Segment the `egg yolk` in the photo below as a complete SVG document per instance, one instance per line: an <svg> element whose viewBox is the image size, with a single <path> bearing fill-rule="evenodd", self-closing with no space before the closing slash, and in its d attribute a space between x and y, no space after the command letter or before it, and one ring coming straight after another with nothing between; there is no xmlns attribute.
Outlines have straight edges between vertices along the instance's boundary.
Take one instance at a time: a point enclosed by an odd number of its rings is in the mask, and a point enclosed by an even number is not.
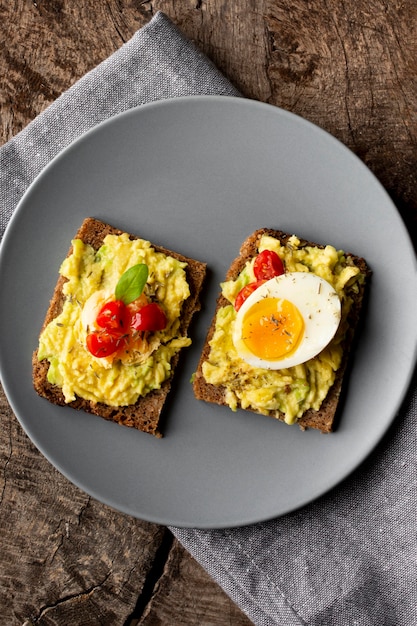
<svg viewBox="0 0 417 626"><path fill-rule="evenodd" d="M242 339L248 350L258 357L268 361L278 360L291 354L297 347L304 333L304 323L303 318L297 307L288 300L277 298L263 298L254 304L245 314L242 325Z"/></svg>

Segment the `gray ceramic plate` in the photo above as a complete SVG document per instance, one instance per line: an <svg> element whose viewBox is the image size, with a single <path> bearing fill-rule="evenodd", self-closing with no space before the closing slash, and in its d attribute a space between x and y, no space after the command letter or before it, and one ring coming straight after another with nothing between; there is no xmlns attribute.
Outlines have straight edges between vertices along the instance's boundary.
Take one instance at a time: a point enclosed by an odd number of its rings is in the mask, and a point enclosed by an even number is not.
<svg viewBox="0 0 417 626"><path fill-rule="evenodd" d="M124 512L156 523L193 527L223 527L246 524L278 516L302 506L329 490L356 468L380 440L394 418L409 383L415 358L417 330L415 318L417 285L414 255L406 230L388 196L365 166L335 139L308 122L278 108L243 99L216 97L197 97L154 103L115 117L82 137L53 161L28 190L10 224L1 247L0 282L1 373L6 394L22 426L40 451L68 478L92 496ZM244 238L258 227L276 227L322 243L329 243L366 257L374 273L369 307L337 432L327 436L312 431L304 432L266 418L205 404L194 399L190 382L211 317L220 281ZM210 274L203 297L204 306L193 327L193 347L185 352L168 405L165 438L159 439L68 408L58 408L37 397L31 384L31 356L58 272L72 237L85 217L91 215L209 264Z"/></svg>

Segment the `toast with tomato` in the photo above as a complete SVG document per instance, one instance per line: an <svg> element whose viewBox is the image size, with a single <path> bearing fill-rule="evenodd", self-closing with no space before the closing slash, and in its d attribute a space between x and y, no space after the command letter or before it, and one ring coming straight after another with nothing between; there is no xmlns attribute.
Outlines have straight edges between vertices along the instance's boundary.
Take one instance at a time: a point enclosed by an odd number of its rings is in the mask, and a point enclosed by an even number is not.
<svg viewBox="0 0 417 626"><path fill-rule="evenodd" d="M317 244L278 230L263 228L252 233L242 244L238 255L230 265L216 303L215 310L193 381L194 394L197 399L228 407L233 410L242 409L269 416L289 424L297 423L301 429L313 428L327 434L334 429L337 411L341 404L342 390L346 388L347 370L349 358L353 351L371 272L365 260L359 256L338 250L331 246ZM339 312L334 334L321 351L304 361L302 354L303 342L309 340L307 330L310 319L323 317L328 302L320 303L322 285L329 287ZM276 297L277 304L268 290L279 289L290 282L302 306L311 307L310 300L296 285L310 272L317 280L318 288L312 299L317 301L316 310L297 315L299 337L292 345L290 339L293 330L291 314L277 314L283 307L284 296ZM266 302L273 301L274 314L255 312L266 311ZM297 363L286 367L284 351L288 351L288 361ZM328 330L329 318L324 317L324 328ZM276 346L277 356L270 356Z"/></svg>
<svg viewBox="0 0 417 626"><path fill-rule="evenodd" d="M76 234L63 264L41 329L39 345L33 354L33 382L36 392L51 403L83 410L119 424L135 428L158 437L162 436L162 415L182 349L191 343L188 332L192 317L200 309L200 294L206 272L206 264L141 239L94 218L86 218Z"/></svg>

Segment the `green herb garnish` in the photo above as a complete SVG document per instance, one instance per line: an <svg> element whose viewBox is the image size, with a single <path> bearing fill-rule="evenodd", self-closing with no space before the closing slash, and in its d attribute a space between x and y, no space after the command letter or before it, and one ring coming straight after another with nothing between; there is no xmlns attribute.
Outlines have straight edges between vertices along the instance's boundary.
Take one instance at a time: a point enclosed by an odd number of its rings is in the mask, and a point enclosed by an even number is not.
<svg viewBox="0 0 417 626"><path fill-rule="evenodd" d="M122 300L127 305L137 299L142 293L148 278L149 269L146 264L141 263L130 267L120 278L116 286L115 293L116 300Z"/></svg>

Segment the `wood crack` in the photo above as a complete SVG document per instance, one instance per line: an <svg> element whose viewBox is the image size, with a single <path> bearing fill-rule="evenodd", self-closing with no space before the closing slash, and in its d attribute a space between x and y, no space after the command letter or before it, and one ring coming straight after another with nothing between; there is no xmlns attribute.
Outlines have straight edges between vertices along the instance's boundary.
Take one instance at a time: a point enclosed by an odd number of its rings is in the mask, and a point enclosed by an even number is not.
<svg viewBox="0 0 417 626"><path fill-rule="evenodd" d="M99 590L104 586L111 574L112 573L108 573L101 582L81 592L62 597L55 602L49 605L46 605L40 608L38 616L26 620L23 626L34 626L48 614L63 605L74 601L78 602L84 600L89 599L93 596L95 592Z"/></svg>
<svg viewBox="0 0 417 626"><path fill-rule="evenodd" d="M158 587L159 581L163 574L174 540L173 536L169 530L165 528L161 542L156 552L152 565L147 574L143 586L142 591L139 597L133 612L125 622L124 626L129 626L133 620L139 620L145 613Z"/></svg>
<svg viewBox="0 0 417 626"><path fill-rule="evenodd" d="M408 98L406 93L401 79L398 72L396 61L392 53L391 48L388 48L389 54L391 60L393 72L398 85L398 89L403 98L404 105L407 109L407 114L409 111ZM406 116L401 115L404 127L410 141L410 145L415 145L415 140L413 135L406 120L413 116L412 115ZM402 41L396 32L395 23L390 24L391 30L394 40L397 44L398 50L403 55L402 45Z"/></svg>
<svg viewBox="0 0 417 626"><path fill-rule="evenodd" d="M349 67L349 62L348 55L344 39L340 31L338 23L335 19L333 14L329 11L335 30L338 39L341 47L344 59L345 70L346 86L346 91L344 101L347 120L347 125L349 133L354 141L354 135L352 121L348 101L349 94L351 93L351 89Z"/></svg>
<svg viewBox="0 0 417 626"><path fill-rule="evenodd" d="M87 495L87 499L85 503L80 508L80 510L77 517L78 521L78 525L81 525L82 521L82 518L91 501L91 497Z"/></svg>
<svg viewBox="0 0 417 626"><path fill-rule="evenodd" d="M117 33L117 34L123 43L126 43L128 39L122 32L116 21L116 17L114 14L112 7L112 3L108 2L107 1L107 6L112 22L114 28ZM120 12L119 10L117 15L122 16L121 10Z"/></svg>
<svg viewBox="0 0 417 626"><path fill-rule="evenodd" d="M0 493L0 506L1 506L5 497L6 486L7 480L7 473L8 467L11 461L13 450L11 433L10 428L10 421L9 424L9 433L8 431L9 445L8 454L7 454L3 468L3 482Z"/></svg>

